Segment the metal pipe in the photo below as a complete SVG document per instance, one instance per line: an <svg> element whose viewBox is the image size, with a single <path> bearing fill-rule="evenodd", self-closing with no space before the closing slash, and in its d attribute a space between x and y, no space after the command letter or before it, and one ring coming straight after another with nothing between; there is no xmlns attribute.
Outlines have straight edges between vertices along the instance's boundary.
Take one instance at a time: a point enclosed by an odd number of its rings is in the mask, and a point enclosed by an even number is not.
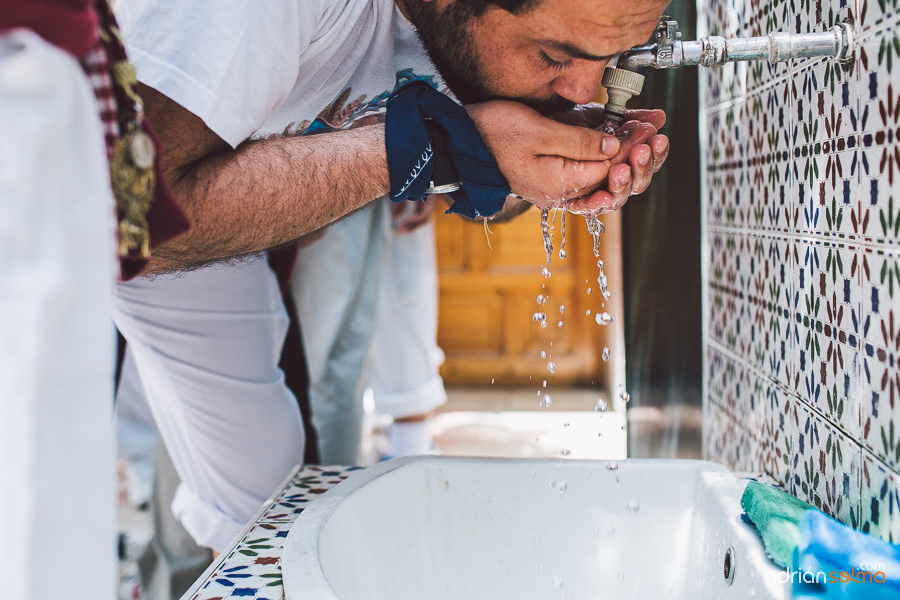
<svg viewBox="0 0 900 600"><path fill-rule="evenodd" d="M799 34L773 33L763 37L739 38L726 38L718 36L710 36L694 41L680 42L680 34L677 30L677 23L673 21L662 21L657 32L658 44L632 48L621 55L616 67L632 70L642 67L652 67L658 69L674 68L690 65L698 65L708 67L721 66L728 62L752 60L767 60L774 63L793 59L815 57L830 57L841 62L852 60L853 52L853 42L852 27L846 23L836 26L829 31L821 33Z"/></svg>

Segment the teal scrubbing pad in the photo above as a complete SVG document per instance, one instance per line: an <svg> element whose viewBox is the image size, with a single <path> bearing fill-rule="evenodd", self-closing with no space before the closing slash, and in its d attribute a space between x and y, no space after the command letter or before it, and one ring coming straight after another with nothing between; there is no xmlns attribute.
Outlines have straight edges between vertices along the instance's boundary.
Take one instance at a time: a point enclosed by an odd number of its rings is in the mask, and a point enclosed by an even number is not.
<svg viewBox="0 0 900 600"><path fill-rule="evenodd" d="M778 565L786 568L791 562L792 554L800 542L799 525L800 519L805 512L814 508L808 504L771 486L752 481L747 486L741 498L741 504L750 522L755 525L763 540L765 548L770 558Z"/></svg>

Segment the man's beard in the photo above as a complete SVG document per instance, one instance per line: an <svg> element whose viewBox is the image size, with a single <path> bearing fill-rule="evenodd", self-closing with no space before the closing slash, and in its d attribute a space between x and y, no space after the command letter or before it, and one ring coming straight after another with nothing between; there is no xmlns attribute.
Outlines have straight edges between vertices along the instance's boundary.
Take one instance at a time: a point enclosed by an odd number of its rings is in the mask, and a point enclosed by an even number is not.
<svg viewBox="0 0 900 600"><path fill-rule="evenodd" d="M419 38L438 72L446 85L463 104L468 104L500 99L517 101L530 107L546 117L570 112L577 104L556 94L547 99L509 97L488 92L486 85L486 77L472 41L471 25L475 18L465 2L455 2L442 12L435 7L436 3L413 0L406 4ZM491 8L487 10L502 10Z"/></svg>

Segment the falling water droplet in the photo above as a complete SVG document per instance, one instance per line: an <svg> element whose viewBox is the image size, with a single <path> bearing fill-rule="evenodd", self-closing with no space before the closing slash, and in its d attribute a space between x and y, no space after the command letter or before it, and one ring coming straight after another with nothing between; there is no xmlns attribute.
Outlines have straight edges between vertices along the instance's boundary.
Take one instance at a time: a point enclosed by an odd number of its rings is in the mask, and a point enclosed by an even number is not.
<svg viewBox="0 0 900 600"><path fill-rule="evenodd" d="M611 352L609 348L605 346L602 352L602 360L604 361L608 361L610 357Z"/></svg>
<svg viewBox="0 0 900 600"><path fill-rule="evenodd" d="M589 287L588 289L587 287L587 294L591 294L592 290L593 289Z"/></svg>
<svg viewBox="0 0 900 600"><path fill-rule="evenodd" d="M556 480L553 478L552 477L549 481L549 485L552 489L553 488L556 486Z"/></svg>
<svg viewBox="0 0 900 600"><path fill-rule="evenodd" d="M547 382L548 381L544 380L542 382L542 387L546 388L547 384Z"/></svg>
<svg viewBox="0 0 900 600"><path fill-rule="evenodd" d="M549 270L546 266L544 266L541 271L542 275L546 278L548 278L551 276L551 272Z"/></svg>
<svg viewBox="0 0 900 600"><path fill-rule="evenodd" d="M534 314L533 312L532 320L536 322L538 321L542 321L546 319L546 313L536 312Z"/></svg>
<svg viewBox="0 0 900 600"><path fill-rule="evenodd" d="M565 311L565 305L560 305L559 310L559 311L562 315Z"/></svg>
<svg viewBox="0 0 900 600"><path fill-rule="evenodd" d="M555 575L554 580L554 585L557 590L561 590L563 587L563 581L561 577Z"/></svg>
<svg viewBox="0 0 900 600"><path fill-rule="evenodd" d="M546 304L546 298L541 294L540 293L537 297L537 303L540 305L542 305Z"/></svg>
<svg viewBox="0 0 900 600"><path fill-rule="evenodd" d="M587 311L586 309L586 316L590 316L591 312L589 308Z"/></svg>
<svg viewBox="0 0 900 600"><path fill-rule="evenodd" d="M565 206L562 207L561 230L561 236L559 253L558 254L560 259L564 259L567 258L567 254L564 249L566 244L566 221L567 211ZM554 215L554 222L555 220L555 213Z"/></svg>
<svg viewBox="0 0 900 600"><path fill-rule="evenodd" d="M595 407L595 411L600 412L604 412L608 410L609 406L607 402L601 398L597 400Z"/></svg>
<svg viewBox="0 0 900 600"><path fill-rule="evenodd" d="M547 326L547 322L546 320L542 320L540 323L541 328L546 328Z"/></svg>
<svg viewBox="0 0 900 600"><path fill-rule="evenodd" d="M613 322L614 318L607 312L602 312L604 313L599 313L595 316L595 320L597 324L602 325L607 325Z"/></svg>
<svg viewBox="0 0 900 600"><path fill-rule="evenodd" d="M623 402L627 404L630 400L630 394L626 392L621 392L620 397L623 401Z"/></svg>
<svg viewBox="0 0 900 600"><path fill-rule="evenodd" d="M550 395L546 393L543 397L543 401L545 405L545 406L549 407L552 403L552 399Z"/></svg>
<svg viewBox="0 0 900 600"><path fill-rule="evenodd" d="M492 377L491 384L494 384L495 379L493 378Z"/></svg>
<svg viewBox="0 0 900 600"><path fill-rule="evenodd" d="M546 353L545 351L541 351L540 355L542 359L546 358Z"/></svg>
<svg viewBox="0 0 900 600"><path fill-rule="evenodd" d="M561 321L558 321L558 327L563 327L563 321L559 320Z"/></svg>
<svg viewBox="0 0 900 600"><path fill-rule="evenodd" d="M537 392L537 396L540 397L542 393L541 392L539 389Z"/></svg>
<svg viewBox="0 0 900 600"><path fill-rule="evenodd" d="M558 489L560 493L564 493L567 489L567 483L564 479L559 481Z"/></svg>
<svg viewBox="0 0 900 600"><path fill-rule="evenodd" d="M546 264L550 265L553 250L552 239L549 232L548 215L549 209L541 209L541 220L540 222L546 256Z"/></svg>
<svg viewBox="0 0 900 600"><path fill-rule="evenodd" d="M599 259L598 259L597 263L597 267L602 271L604 264L603 260Z"/></svg>
<svg viewBox="0 0 900 600"><path fill-rule="evenodd" d="M599 248L600 236L604 233L605 229L604 225L599 220L596 216L585 216L586 225L593 238L593 253L595 257L599 257Z"/></svg>
<svg viewBox="0 0 900 600"><path fill-rule="evenodd" d="M552 362L548 362L547 367L549 371L551 374L555 374L557 369L557 366Z"/></svg>
<svg viewBox="0 0 900 600"><path fill-rule="evenodd" d="M618 461L611 460L606 462L606 469L609 471L615 471L619 468L619 464Z"/></svg>
<svg viewBox="0 0 900 600"><path fill-rule="evenodd" d="M637 513L640 509L640 503L636 500L633 499L626 501L625 506L626 510L631 513Z"/></svg>

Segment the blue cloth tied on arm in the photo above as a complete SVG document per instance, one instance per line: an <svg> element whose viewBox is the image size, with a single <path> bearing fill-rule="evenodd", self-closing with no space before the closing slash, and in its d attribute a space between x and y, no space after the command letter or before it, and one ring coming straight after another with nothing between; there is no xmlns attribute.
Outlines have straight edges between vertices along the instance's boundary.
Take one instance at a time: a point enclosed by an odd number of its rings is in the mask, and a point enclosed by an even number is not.
<svg viewBox="0 0 900 600"><path fill-rule="evenodd" d="M463 107L422 81L413 81L397 89L387 101L385 129L392 201L422 200L432 178L434 167L431 135L424 120L427 116L447 133L447 151L462 183L461 189L449 194L454 202L447 212L460 214L472 218L495 215L502 208L510 189L471 118Z"/></svg>

